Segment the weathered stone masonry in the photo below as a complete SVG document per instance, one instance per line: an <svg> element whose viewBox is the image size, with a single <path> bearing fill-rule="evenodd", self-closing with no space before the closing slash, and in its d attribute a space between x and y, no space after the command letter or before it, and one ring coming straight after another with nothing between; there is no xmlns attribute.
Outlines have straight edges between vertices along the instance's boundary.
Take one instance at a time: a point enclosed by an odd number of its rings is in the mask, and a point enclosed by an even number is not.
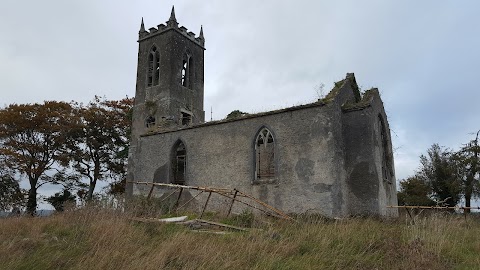
<svg viewBox="0 0 480 270"><path fill-rule="evenodd" d="M235 188L252 195L286 212L312 212L334 217L370 214L395 217L397 211L385 207L396 204L396 191L393 158L388 121L377 89L371 89L361 96L353 74L347 74L345 79L337 83L327 97L315 103L221 121L204 122L203 99L203 57L205 41L202 30L198 37L183 27L178 27L173 8L168 24L145 31L143 21L139 35L139 51L136 92L132 131L133 135L130 151L128 181L147 181L230 188ZM148 193L149 187L129 184L126 192L137 195ZM211 203L218 206L222 203L222 198ZM233 212L242 210L241 205L237 205Z"/></svg>

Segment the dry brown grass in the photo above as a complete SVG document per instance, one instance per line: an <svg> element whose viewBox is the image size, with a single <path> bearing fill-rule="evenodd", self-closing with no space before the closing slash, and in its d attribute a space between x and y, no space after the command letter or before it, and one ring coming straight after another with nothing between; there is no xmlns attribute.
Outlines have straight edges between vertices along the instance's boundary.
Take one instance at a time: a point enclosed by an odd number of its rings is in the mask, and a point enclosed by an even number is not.
<svg viewBox="0 0 480 270"><path fill-rule="evenodd" d="M353 219L338 221L330 221L310 217L295 223L263 219L254 223L258 226L247 233L237 232L226 235L195 233L179 225L169 224L146 224L128 220L128 215L114 211L93 209L84 209L42 218L18 218L0 219L0 269L453 269L474 269L480 266L480 223L472 217L467 220L454 216L445 217L437 215L418 219L414 226L402 221L385 221L370 219Z"/></svg>

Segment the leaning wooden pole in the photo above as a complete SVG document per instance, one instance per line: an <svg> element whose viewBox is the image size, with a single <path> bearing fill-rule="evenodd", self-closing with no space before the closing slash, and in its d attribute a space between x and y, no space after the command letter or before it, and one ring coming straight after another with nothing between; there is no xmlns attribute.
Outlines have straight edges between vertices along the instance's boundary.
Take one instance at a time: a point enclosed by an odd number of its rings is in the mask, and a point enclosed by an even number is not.
<svg viewBox="0 0 480 270"><path fill-rule="evenodd" d="M183 207L192 201L197 197L203 193L205 191L200 191L199 193L194 196L186 202L180 206L176 208L178 209L175 210L177 210Z"/></svg>
<svg viewBox="0 0 480 270"><path fill-rule="evenodd" d="M180 188L180 191L176 201L174 205L174 208L177 208L178 205L183 191L183 188Z"/></svg>
<svg viewBox="0 0 480 270"><path fill-rule="evenodd" d="M150 200L151 197L154 189L155 187L155 185L152 185L152 186L147 197L147 200Z"/></svg>
<svg viewBox="0 0 480 270"><path fill-rule="evenodd" d="M170 197L175 194L178 190L177 188L176 190L175 190L160 201L160 203L164 202L165 201Z"/></svg>
<svg viewBox="0 0 480 270"><path fill-rule="evenodd" d="M267 215L271 216L275 216L275 217L284 219L286 218L275 213L271 212L265 210L260 208L253 205L240 200L237 198L233 199L233 198L227 195L220 193L216 193L218 194L225 197L232 199L249 207L260 211L266 214Z"/></svg>
<svg viewBox="0 0 480 270"><path fill-rule="evenodd" d="M203 208L200 218L202 218L204 213L206 209L212 193L212 191L210 191L207 199Z"/></svg>
<svg viewBox="0 0 480 270"><path fill-rule="evenodd" d="M240 192L239 193L249 198L259 204L265 207L283 217L286 219L290 220L294 220L293 219L281 211L267 204L262 201L259 200L254 197L244 193Z"/></svg>
<svg viewBox="0 0 480 270"><path fill-rule="evenodd" d="M237 189L233 189L235 190L234 196L233 194L233 198L231 202L227 213L227 218L230 215L231 211L237 195L238 194L238 190Z"/></svg>

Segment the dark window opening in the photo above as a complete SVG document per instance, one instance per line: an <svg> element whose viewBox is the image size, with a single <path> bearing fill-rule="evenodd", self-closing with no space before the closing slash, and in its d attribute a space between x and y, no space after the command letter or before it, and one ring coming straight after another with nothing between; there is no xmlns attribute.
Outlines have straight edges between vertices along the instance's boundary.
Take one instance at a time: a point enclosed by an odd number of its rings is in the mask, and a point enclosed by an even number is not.
<svg viewBox="0 0 480 270"><path fill-rule="evenodd" d="M182 185L185 184L186 170L186 150L184 145L181 141L174 150L173 169L173 183Z"/></svg>
<svg viewBox="0 0 480 270"><path fill-rule="evenodd" d="M154 127L156 122L156 121L155 117L151 116L149 116L146 120L146 126L147 128Z"/></svg>
<svg viewBox="0 0 480 270"><path fill-rule="evenodd" d="M193 57L189 57L188 60L188 81L187 79L188 84L187 86L189 89L193 89Z"/></svg>
<svg viewBox="0 0 480 270"><path fill-rule="evenodd" d="M153 82L153 68L154 70L153 64L154 58L153 54L149 54L148 63L147 80L147 86L152 86Z"/></svg>
<svg viewBox="0 0 480 270"><path fill-rule="evenodd" d="M193 59L188 53L187 56L186 54L182 63L181 78L181 85L187 88L192 89L193 83L193 72L194 74L193 65Z"/></svg>
<svg viewBox="0 0 480 270"><path fill-rule="evenodd" d="M148 56L148 60L147 81L147 85L148 87L157 85L159 84L160 70L160 58L159 53L154 45L150 51Z"/></svg>
<svg viewBox="0 0 480 270"><path fill-rule="evenodd" d="M256 179L260 180L267 178L273 178L275 175L275 169L274 156L275 158L274 139L272 133L266 128L261 130L256 139L255 149L256 161Z"/></svg>
<svg viewBox="0 0 480 270"><path fill-rule="evenodd" d="M187 75L186 77L187 71L187 63L184 59L182 67L182 75L181 73L182 78L181 82L182 86L187 87Z"/></svg>
<svg viewBox="0 0 480 270"><path fill-rule="evenodd" d="M158 52L156 52L155 57L156 61L155 68L154 81L154 85L158 85L159 83L160 67L160 58Z"/></svg>
<svg viewBox="0 0 480 270"><path fill-rule="evenodd" d="M181 124L187 126L191 124L192 120L192 115L188 113L182 112L181 115Z"/></svg>

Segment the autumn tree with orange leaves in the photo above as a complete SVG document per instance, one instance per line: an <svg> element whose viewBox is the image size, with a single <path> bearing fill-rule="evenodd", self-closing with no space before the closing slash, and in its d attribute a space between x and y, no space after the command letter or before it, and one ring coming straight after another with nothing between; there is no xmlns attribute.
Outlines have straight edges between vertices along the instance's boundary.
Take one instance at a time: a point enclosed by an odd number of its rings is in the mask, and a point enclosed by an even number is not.
<svg viewBox="0 0 480 270"><path fill-rule="evenodd" d="M70 131L75 129L77 124L77 118L75 111L69 103L53 101L46 101L42 104L13 104L0 110L0 154L6 165L11 169L18 173L27 177L29 182L30 187L28 192L27 209L28 213L34 215L37 207L37 192L40 187L46 183L58 181L57 177L51 177L50 173L52 174L58 171L63 166L67 165L69 158L65 153L67 143L70 137Z"/></svg>
<svg viewBox="0 0 480 270"><path fill-rule="evenodd" d="M117 179L121 180L125 172L129 141L129 134L131 122L131 112L133 104L133 98L125 98L121 100L107 100L96 96L87 106L79 106L79 113L80 123L74 131L72 140L68 146L69 150L69 155L73 163L72 168L82 177L88 179L88 190L85 196L86 201L91 200L98 181L109 179Z"/></svg>

